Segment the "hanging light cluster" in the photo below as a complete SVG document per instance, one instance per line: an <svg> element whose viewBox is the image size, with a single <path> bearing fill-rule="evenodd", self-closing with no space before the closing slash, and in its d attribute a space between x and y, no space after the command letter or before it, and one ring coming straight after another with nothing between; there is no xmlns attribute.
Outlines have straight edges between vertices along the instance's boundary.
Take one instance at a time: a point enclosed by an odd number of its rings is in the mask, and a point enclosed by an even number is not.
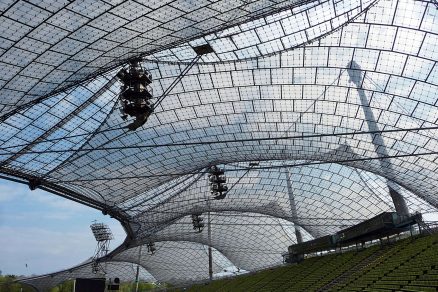
<svg viewBox="0 0 438 292"><path fill-rule="evenodd" d="M214 199L220 200L225 198L228 190L228 188L226 185L226 177L224 173L224 169L222 169L217 166L212 166L209 170L209 175L208 175L210 186L210 190L212 195Z"/></svg>
<svg viewBox="0 0 438 292"><path fill-rule="evenodd" d="M152 82L152 77L150 73L142 68L139 59L130 61L129 69L123 68L118 72L117 76L123 84L121 90L119 97L121 107L122 119L126 120L129 116L135 118L133 122L127 127L131 130L135 130L145 124L147 120L152 113L154 109L153 103L150 101L153 97L153 91L150 85Z"/></svg>
<svg viewBox="0 0 438 292"><path fill-rule="evenodd" d="M196 230L197 233L201 233L204 227L203 218L202 219L201 214L192 214L191 217L192 217L193 229Z"/></svg>
<svg viewBox="0 0 438 292"><path fill-rule="evenodd" d="M153 242L149 242L147 245L147 250L150 255L153 255L155 253L156 249L155 244Z"/></svg>

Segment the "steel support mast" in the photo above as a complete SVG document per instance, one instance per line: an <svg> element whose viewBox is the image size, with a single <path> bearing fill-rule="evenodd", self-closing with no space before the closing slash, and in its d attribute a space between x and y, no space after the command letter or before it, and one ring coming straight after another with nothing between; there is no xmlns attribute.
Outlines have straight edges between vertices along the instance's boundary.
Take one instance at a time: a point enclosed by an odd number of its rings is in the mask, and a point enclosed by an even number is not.
<svg viewBox="0 0 438 292"><path fill-rule="evenodd" d="M360 67L355 61L350 61L348 68L348 72L351 82L354 83L357 89L366 121L369 129L371 132L378 131L371 135L373 145L378 156L382 158L379 161L382 168L387 170L389 173L393 173L392 169L392 165L389 159L385 158L389 156L384 142L378 126L375 117L365 93L362 87L362 72ZM388 179L386 181L396 212L402 215L408 215L409 213L406 203L401 194L401 187Z"/></svg>
<svg viewBox="0 0 438 292"><path fill-rule="evenodd" d="M290 206L294 224L296 239L297 239L297 243L302 243L303 241L301 230L300 226L296 223L297 219L297 214L296 205L294 197L293 192L291 181L291 176L289 171L290 170L286 168L285 172L287 184Z"/></svg>

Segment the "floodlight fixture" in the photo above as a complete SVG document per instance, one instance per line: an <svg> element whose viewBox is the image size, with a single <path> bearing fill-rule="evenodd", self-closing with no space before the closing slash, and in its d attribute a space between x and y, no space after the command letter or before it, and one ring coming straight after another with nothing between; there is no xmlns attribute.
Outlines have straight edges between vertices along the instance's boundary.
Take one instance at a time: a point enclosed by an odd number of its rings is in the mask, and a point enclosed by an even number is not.
<svg viewBox="0 0 438 292"><path fill-rule="evenodd" d="M99 270L105 270L100 264L100 259L104 257L108 254L109 250L110 241L113 239L113 235L108 225L103 223L99 223L95 221L90 227L95 238L97 242L97 246L93 257L92 258L92 272L95 273L99 272Z"/></svg>
<svg viewBox="0 0 438 292"><path fill-rule="evenodd" d="M192 219L193 228L197 233L201 233L203 231L204 227L205 226L203 222L204 220L201 216L201 214L193 214L191 215Z"/></svg>
<svg viewBox="0 0 438 292"><path fill-rule="evenodd" d="M209 172L208 178L210 185L210 191L214 199L219 200L220 200L226 197L226 194L228 190L228 188L226 184L226 178L224 169L218 167L218 166L215 165L210 167Z"/></svg>
<svg viewBox="0 0 438 292"><path fill-rule="evenodd" d="M141 66L141 59L135 59L131 60L128 68L123 68L116 74L122 84L119 100L121 107L122 120L128 119L128 116L134 118L134 121L128 125L128 130L135 130L145 124L147 120L154 110L154 106L151 100L153 97L153 90L150 85L152 82L152 75Z"/></svg>
<svg viewBox="0 0 438 292"><path fill-rule="evenodd" d="M97 242L112 240L113 239L113 235L108 225L107 225L103 223L94 223L90 225L90 227L95 238Z"/></svg>
<svg viewBox="0 0 438 292"><path fill-rule="evenodd" d="M154 254L156 250L155 243L153 242L149 242L147 245L147 249L149 254L152 255Z"/></svg>

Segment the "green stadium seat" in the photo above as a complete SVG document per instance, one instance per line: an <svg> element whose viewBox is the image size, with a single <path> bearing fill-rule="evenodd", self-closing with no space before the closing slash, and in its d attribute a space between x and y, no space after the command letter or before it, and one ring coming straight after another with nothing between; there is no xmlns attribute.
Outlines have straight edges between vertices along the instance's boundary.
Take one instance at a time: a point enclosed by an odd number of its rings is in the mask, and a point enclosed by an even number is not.
<svg viewBox="0 0 438 292"><path fill-rule="evenodd" d="M382 249L377 245L358 252L354 251L305 259L301 264L287 265L276 268L258 272L250 275L244 275L233 278L217 280L207 285L194 285L189 291L243 292L252 291L262 292L299 291L317 291L331 282L330 291L383 291L434 292L438 291L438 256L437 252L438 246L438 234L430 236L405 239ZM369 261L360 269L354 272L355 267L366 259ZM339 282L331 283L336 278ZM338 277L342 275L348 275L343 278Z"/></svg>

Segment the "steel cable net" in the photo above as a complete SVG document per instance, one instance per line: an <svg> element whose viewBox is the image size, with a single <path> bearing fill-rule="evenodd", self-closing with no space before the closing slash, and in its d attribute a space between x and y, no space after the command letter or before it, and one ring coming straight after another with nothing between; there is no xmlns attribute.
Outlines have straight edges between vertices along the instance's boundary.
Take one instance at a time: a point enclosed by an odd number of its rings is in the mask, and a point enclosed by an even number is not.
<svg viewBox="0 0 438 292"><path fill-rule="evenodd" d="M2 76L1 93L3 98L0 113L6 113L46 95L73 85L123 63L132 57L142 54L149 54L223 28L232 24L238 24L277 10L285 9L311 1L290 0L286 1L239 1L221 0L213 3L207 0L199 1L134 1L128 0L109 3L105 1L54 1L46 0L29 3L3 1L0 7L2 24L1 29L2 44L0 61L6 73Z"/></svg>
<svg viewBox="0 0 438 292"><path fill-rule="evenodd" d="M341 229L358 223L385 211L394 211L385 180L371 173L336 164L326 164L322 165L295 167L291 169L291 179L296 210L296 214L292 213L290 196L287 189L286 174L282 169L260 170L232 172L232 166L227 166L228 182L234 186L228 193L226 198L222 200L215 200L209 197L210 190L206 183L206 178L199 179L197 183L181 191L172 190L173 196L168 198L152 207L140 206L134 211L133 220L141 224L141 228L136 230L137 237L146 239L153 238L162 231L164 226L172 226L175 221L190 215L202 213L205 219L207 212L225 212L224 218L219 217L215 219L220 229L222 220L227 220L227 212L237 212L241 215L229 215L240 217L244 220L253 220L251 216L247 217L244 212L251 212L259 214L254 220L261 220L264 216L279 218L303 227L313 238L333 233ZM406 199L412 212L420 211L429 212L436 209L405 189L403 195ZM243 222L229 225L230 230L241 225L245 227L247 225ZM283 162L260 164L264 166L281 166ZM250 244L254 244L252 240L248 240ZM215 225L211 228L215 232ZM267 224L268 229L273 227ZM180 228L177 223L175 228ZM248 234L243 238L249 238Z"/></svg>
<svg viewBox="0 0 438 292"><path fill-rule="evenodd" d="M145 246L142 247L142 253L140 253L138 247L131 248L116 255L113 259L120 260L127 260L132 262L140 262L143 267L152 274L157 281L177 284L175 285L203 280L208 278L208 251L207 246L194 242L176 241L162 241L154 243L156 250L153 254L147 252ZM215 250L213 258L212 267L214 273L220 272L231 263L219 252ZM139 252L141 256L139 260Z"/></svg>
<svg viewBox="0 0 438 292"><path fill-rule="evenodd" d="M195 212L212 214L212 245L236 266L252 270L280 263L280 251L296 240L292 231L296 223L311 238L331 233L384 211L394 210L388 187L395 188L405 198L409 211L434 212L438 207L437 186L438 88L438 13L434 3L425 1L366 1L345 0L341 1L228 1L165 1L119 1L117 5L99 1L49 2L4 2L0 8L2 14L0 60L3 74L0 78L1 105L0 168L5 178L23 181L103 210L122 221L132 242L142 244L152 240L163 243L163 253L170 244L209 245L204 231L198 234L190 229L190 216ZM193 47L207 43L213 48L214 53L203 55L157 107L145 125L135 131L128 131L126 122L120 117L118 98L121 84L114 75L129 58L144 56L142 66L153 75L153 93L159 98L195 56ZM210 197L206 171L211 164L225 167L229 187L233 186L225 199L216 201ZM179 283L183 280L153 260L147 267L154 276ZM240 247L257 249L265 244L266 253L251 257L240 251ZM297 214L292 213L285 170L289 172ZM117 249L114 258L136 253L127 246ZM195 280L209 277L205 270L199 270ZM248 162L259 162L258 166L250 168ZM227 243L216 242L223 235ZM279 237L270 235L274 230Z"/></svg>
<svg viewBox="0 0 438 292"><path fill-rule="evenodd" d="M198 233L194 232L192 225L191 218L187 216L177 220L172 224L156 233L149 238L155 240L189 241L212 245L237 267L243 270L249 271L253 271L282 264L282 257L281 255L290 244L296 241L293 234L294 230L292 223L288 221L274 217L255 213L225 212L218 213L213 211L210 215L211 221L211 239L208 238L207 227L202 232ZM207 219L207 215L203 214L204 218Z"/></svg>

